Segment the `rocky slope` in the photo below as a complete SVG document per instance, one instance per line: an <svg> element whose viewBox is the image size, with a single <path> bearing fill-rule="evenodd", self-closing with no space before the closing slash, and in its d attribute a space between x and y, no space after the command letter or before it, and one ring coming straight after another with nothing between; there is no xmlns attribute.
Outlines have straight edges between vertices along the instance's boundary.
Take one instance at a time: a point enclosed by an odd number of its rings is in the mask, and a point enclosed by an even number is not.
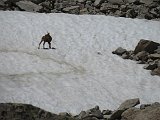
<svg viewBox="0 0 160 120"><path fill-rule="evenodd" d="M117 16L121 17L134 18L153 19L159 20L160 18L160 0L1 0L0 3L0 10L16 10L32 12L49 13L60 13L79 14L92 14L97 15L101 14L104 15Z"/></svg>
<svg viewBox="0 0 160 120"><path fill-rule="evenodd" d="M101 111L99 108L99 106L95 106L95 107L86 111L81 111L80 114L73 116L72 114L65 112L57 114L59 115L49 112L48 112L37 107L27 104L6 103L1 103L0 106L0 119L3 120L160 120L160 103L156 102L152 104L144 104L140 105L140 108L134 106L140 104L140 100L137 98L134 99L130 99L125 101L120 105L118 109L113 111L109 110L105 110Z"/></svg>
<svg viewBox="0 0 160 120"><path fill-rule="evenodd" d="M135 48L135 50L134 51L130 50L132 51L127 51L127 50L120 47L116 49L116 50L111 53L116 54L120 56L124 59L128 59L138 61L137 63L140 64L147 64L144 67L144 69L151 70L151 75L156 75L160 76L160 43L158 43L148 40L141 39Z"/></svg>

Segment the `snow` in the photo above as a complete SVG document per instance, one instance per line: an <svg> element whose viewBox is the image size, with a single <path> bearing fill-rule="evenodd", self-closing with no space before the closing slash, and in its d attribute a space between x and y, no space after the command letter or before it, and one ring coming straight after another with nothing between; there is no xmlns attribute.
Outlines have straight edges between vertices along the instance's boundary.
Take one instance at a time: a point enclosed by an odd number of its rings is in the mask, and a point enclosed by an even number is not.
<svg viewBox="0 0 160 120"><path fill-rule="evenodd" d="M0 90L0 102L12 102L29 103L55 113L66 111L76 114L82 110L86 110L95 106L95 105L99 105L101 109L116 109L124 100L134 98L140 98L141 103L150 103L160 100L160 78L157 76L151 76L149 71L143 69L143 65L138 65L135 61L125 60L113 54L111 52L120 46L129 50L133 50L140 39L149 39L160 43L160 22L135 19L120 18L116 17L97 15L93 16L89 15L83 15L53 14L31 13L14 11L0 11ZM51 50L37 49L42 36L49 31L54 40L52 42L52 47L56 47L56 50L52 49Z"/></svg>

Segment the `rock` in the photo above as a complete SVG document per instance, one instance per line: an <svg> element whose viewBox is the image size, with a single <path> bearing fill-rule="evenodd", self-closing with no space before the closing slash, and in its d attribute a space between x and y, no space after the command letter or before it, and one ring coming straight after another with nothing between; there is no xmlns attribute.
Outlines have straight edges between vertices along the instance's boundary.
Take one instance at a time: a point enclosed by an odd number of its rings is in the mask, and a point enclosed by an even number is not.
<svg viewBox="0 0 160 120"><path fill-rule="evenodd" d="M46 1L44 0L29 0L32 2L36 4L39 4Z"/></svg>
<svg viewBox="0 0 160 120"><path fill-rule="evenodd" d="M125 110L135 106L139 104L140 104L140 102L139 98L134 98L136 99L130 99L125 101L119 106L118 110Z"/></svg>
<svg viewBox="0 0 160 120"><path fill-rule="evenodd" d="M108 0L108 2L112 4L116 4L119 5L124 4L124 1L122 0Z"/></svg>
<svg viewBox="0 0 160 120"><path fill-rule="evenodd" d="M41 8L42 10L42 6L37 5L30 1L20 1L15 4L22 10L24 10L28 12L36 12L40 11Z"/></svg>
<svg viewBox="0 0 160 120"><path fill-rule="evenodd" d="M42 6L46 8L51 10L52 8L52 7L49 1L44 1L46 2L42 2L41 5Z"/></svg>
<svg viewBox="0 0 160 120"><path fill-rule="evenodd" d="M153 3L154 0L140 0L140 3L147 4L148 5L152 3Z"/></svg>
<svg viewBox="0 0 160 120"><path fill-rule="evenodd" d="M77 0L77 2L82 3L86 2L88 0Z"/></svg>
<svg viewBox="0 0 160 120"><path fill-rule="evenodd" d="M158 47L160 44L152 41L141 39L136 47L134 51L135 54L139 53L137 52L145 51L151 54L154 53L154 52Z"/></svg>
<svg viewBox="0 0 160 120"><path fill-rule="evenodd" d="M122 48L123 47L121 47L117 48L115 51L111 52L114 54L121 55L125 53L126 51L127 53L127 50Z"/></svg>
<svg viewBox="0 0 160 120"><path fill-rule="evenodd" d="M79 14L80 12L80 7L78 6L73 6L69 7L63 8L63 12L69 13L72 14Z"/></svg>
<svg viewBox="0 0 160 120"><path fill-rule="evenodd" d="M80 14L88 14L89 13L87 9L88 8L85 8L80 10Z"/></svg>
<svg viewBox="0 0 160 120"><path fill-rule="evenodd" d="M102 113L104 115L108 115L112 114L112 111L110 110L103 110Z"/></svg>
<svg viewBox="0 0 160 120"><path fill-rule="evenodd" d="M149 58L153 60L160 59L160 54L156 53L148 55Z"/></svg>
<svg viewBox="0 0 160 120"><path fill-rule="evenodd" d="M121 114L126 110L135 106L140 103L139 98L134 98L136 99L131 99L127 100L121 104L117 110L112 113L109 120L121 119L119 118L121 118Z"/></svg>
<svg viewBox="0 0 160 120"><path fill-rule="evenodd" d="M82 119L86 117L86 112L85 111L81 111L77 118L80 119Z"/></svg>
<svg viewBox="0 0 160 120"><path fill-rule="evenodd" d="M121 120L135 120L132 118L135 118L137 113L141 110L139 109L134 107L132 108L131 108L123 112L121 116L122 117ZM143 118L142 120L144 120ZM137 119L136 118L136 120L137 120Z"/></svg>
<svg viewBox="0 0 160 120"><path fill-rule="evenodd" d="M115 111L111 114L111 115L109 119L110 120L120 119L121 118L121 114L126 110L117 110ZM108 117L109 117L109 116L108 115Z"/></svg>
<svg viewBox="0 0 160 120"><path fill-rule="evenodd" d="M126 17L129 18L136 18L137 14L135 10L133 9L129 9L126 13Z"/></svg>
<svg viewBox="0 0 160 120"><path fill-rule="evenodd" d="M122 58L125 59L129 59L130 56L128 52L124 52L126 53L122 54Z"/></svg>
<svg viewBox="0 0 160 120"><path fill-rule="evenodd" d="M139 1L140 0L126 0L127 3L135 3Z"/></svg>
<svg viewBox="0 0 160 120"><path fill-rule="evenodd" d="M118 5L114 5L106 3L103 3L101 7L100 6L100 11L115 10L114 11L119 9L119 6Z"/></svg>
<svg viewBox="0 0 160 120"><path fill-rule="evenodd" d="M66 112L62 112L58 114L61 116L72 116Z"/></svg>
<svg viewBox="0 0 160 120"><path fill-rule="evenodd" d="M122 114L122 119L120 120L159 120L160 116L160 107L158 106L150 106L146 107L147 108L141 110L136 108L132 108L127 110Z"/></svg>
<svg viewBox="0 0 160 120"><path fill-rule="evenodd" d="M160 76L160 67L157 68L152 71L151 70L151 75L156 75Z"/></svg>
<svg viewBox="0 0 160 120"><path fill-rule="evenodd" d="M139 59L137 60L147 61L148 59L148 54L150 54L145 51L140 51L142 52L138 52L135 56Z"/></svg>
<svg viewBox="0 0 160 120"><path fill-rule="evenodd" d="M111 116L112 115L103 115L103 118L106 120L110 120Z"/></svg>
<svg viewBox="0 0 160 120"><path fill-rule="evenodd" d="M94 5L95 7L99 7L105 0L95 0Z"/></svg>
<svg viewBox="0 0 160 120"><path fill-rule="evenodd" d="M5 6L5 5L4 1L0 1L0 7Z"/></svg>
<svg viewBox="0 0 160 120"><path fill-rule="evenodd" d="M137 64L146 64L146 62L144 61L138 61Z"/></svg>
<svg viewBox="0 0 160 120"><path fill-rule="evenodd" d="M145 69L149 70L153 70L157 68L158 67L157 63L153 62L151 63L150 63L143 67Z"/></svg>
<svg viewBox="0 0 160 120"><path fill-rule="evenodd" d="M99 119L103 118L103 116L101 112L102 111L100 111L98 106L95 106L95 108L90 109L86 111L85 119L86 118L91 117L95 117Z"/></svg>
<svg viewBox="0 0 160 120"><path fill-rule="evenodd" d="M140 108L141 110L146 108L147 107L152 105L150 104L144 104L140 105Z"/></svg>
<svg viewBox="0 0 160 120"><path fill-rule="evenodd" d="M81 120L100 120L98 118L94 117L87 117L83 119Z"/></svg>
<svg viewBox="0 0 160 120"><path fill-rule="evenodd" d="M158 46L158 48L154 51L159 54L160 54L160 46Z"/></svg>

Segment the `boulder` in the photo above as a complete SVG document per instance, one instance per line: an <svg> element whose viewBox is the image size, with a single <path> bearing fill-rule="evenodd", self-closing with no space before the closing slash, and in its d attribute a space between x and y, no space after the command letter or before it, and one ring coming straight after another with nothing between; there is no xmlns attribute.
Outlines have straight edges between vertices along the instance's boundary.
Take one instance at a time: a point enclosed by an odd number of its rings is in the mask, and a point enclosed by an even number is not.
<svg viewBox="0 0 160 120"><path fill-rule="evenodd" d="M86 114L84 118L93 117L100 119L103 118L103 115L99 109L99 106L95 106L95 107L86 111Z"/></svg>
<svg viewBox="0 0 160 120"><path fill-rule="evenodd" d="M4 1L0 1L0 7L6 6L5 5Z"/></svg>
<svg viewBox="0 0 160 120"><path fill-rule="evenodd" d="M141 104L140 107L141 110L146 108L147 107L152 105L150 104Z"/></svg>
<svg viewBox="0 0 160 120"><path fill-rule="evenodd" d="M30 1L20 1L15 4L22 10L29 12L36 12L40 11L41 8L42 10L42 6L37 5L34 3Z"/></svg>
<svg viewBox="0 0 160 120"><path fill-rule="evenodd" d="M124 111L137 105L140 103L139 98L134 98L136 99L130 99L123 102L119 107L119 108L112 113L109 119L110 120L120 119L121 117L121 115Z"/></svg>
<svg viewBox="0 0 160 120"><path fill-rule="evenodd" d="M153 3L154 0L140 0L141 1L139 2L147 5L151 5L149 4Z"/></svg>
<svg viewBox="0 0 160 120"><path fill-rule="evenodd" d="M154 51L158 48L159 45L160 47L160 44L152 41L141 39L136 47L134 51L134 54L137 54L138 52L145 51L151 54L155 52Z"/></svg>
<svg viewBox="0 0 160 120"><path fill-rule="evenodd" d="M145 69L149 70L153 70L157 68L158 66L156 62L151 62L153 63L150 63L143 67Z"/></svg>
<svg viewBox="0 0 160 120"><path fill-rule="evenodd" d="M134 98L136 99L130 99L125 101L119 106L118 110L125 110L135 106L139 104L140 104L140 102L139 98Z"/></svg>
<svg viewBox="0 0 160 120"><path fill-rule="evenodd" d="M102 113L104 115L108 115L112 114L112 111L110 110L103 110Z"/></svg>
<svg viewBox="0 0 160 120"><path fill-rule="evenodd" d="M129 59L130 57L130 56L129 52L125 52L124 55L123 53L121 57L124 59Z"/></svg>
<svg viewBox="0 0 160 120"><path fill-rule="evenodd" d="M123 47L121 47L117 48L115 51L111 52L114 54L121 55L125 53L126 51L127 53L127 50L122 48Z"/></svg>
<svg viewBox="0 0 160 120"><path fill-rule="evenodd" d="M139 1L140 0L126 0L126 3L135 3Z"/></svg>
<svg viewBox="0 0 160 120"><path fill-rule="evenodd" d="M117 5L115 5L107 3L103 3L100 8L100 12L101 11L114 10L114 11L119 9L119 6Z"/></svg>
<svg viewBox="0 0 160 120"><path fill-rule="evenodd" d="M88 0L78 0L76 1L80 3L84 3Z"/></svg>
<svg viewBox="0 0 160 120"><path fill-rule="evenodd" d="M36 4L39 4L46 1L44 0L29 0L32 2Z"/></svg>
<svg viewBox="0 0 160 120"><path fill-rule="evenodd" d="M152 71L151 70L151 75L156 75L160 76L160 67L157 68Z"/></svg>
<svg viewBox="0 0 160 120"><path fill-rule="evenodd" d="M95 7L99 7L105 0L95 0L94 5Z"/></svg>
<svg viewBox="0 0 160 120"><path fill-rule="evenodd" d="M79 14L80 12L80 7L78 6L73 6L64 8L63 9L62 11L66 13L75 14Z"/></svg>
<svg viewBox="0 0 160 120"><path fill-rule="evenodd" d="M149 58L153 60L160 59L160 54L156 53L148 55Z"/></svg>
<svg viewBox="0 0 160 120"><path fill-rule="evenodd" d="M138 52L135 56L137 59L138 60L147 61L148 57L148 53L145 51L140 51L142 52Z"/></svg>
<svg viewBox="0 0 160 120"><path fill-rule="evenodd" d="M125 0L108 0L109 3L114 4L120 5L125 4L124 1Z"/></svg>
<svg viewBox="0 0 160 120"><path fill-rule="evenodd" d="M121 120L159 120L160 116L160 109L159 105L154 105L154 106L152 105L147 107L146 108L141 110L136 108L132 108L127 110L124 112L123 111L122 118Z"/></svg>
<svg viewBox="0 0 160 120"><path fill-rule="evenodd" d="M110 117L109 120L113 120L120 119L121 118L121 114L126 110L115 110L112 114L107 117Z"/></svg>
<svg viewBox="0 0 160 120"><path fill-rule="evenodd" d="M77 117L78 119L82 119L86 117L86 112L85 111L81 111L79 115Z"/></svg>
<svg viewBox="0 0 160 120"><path fill-rule="evenodd" d="M160 54L160 46L158 46L158 48L154 51L159 54Z"/></svg>
<svg viewBox="0 0 160 120"><path fill-rule="evenodd" d="M126 16L128 18L136 18L137 14L137 12L133 9L129 9L128 11L127 9Z"/></svg>

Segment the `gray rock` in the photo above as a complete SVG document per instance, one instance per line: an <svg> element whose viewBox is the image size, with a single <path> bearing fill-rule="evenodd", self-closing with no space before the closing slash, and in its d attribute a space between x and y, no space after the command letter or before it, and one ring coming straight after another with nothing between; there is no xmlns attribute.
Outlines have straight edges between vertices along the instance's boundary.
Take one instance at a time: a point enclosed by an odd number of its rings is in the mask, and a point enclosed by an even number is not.
<svg viewBox="0 0 160 120"><path fill-rule="evenodd" d="M144 104L140 105L140 108L141 110L146 108L147 107L152 105L150 104Z"/></svg>
<svg viewBox="0 0 160 120"><path fill-rule="evenodd" d="M122 54L122 58L125 59L129 59L130 56L128 52L124 52L126 53Z"/></svg>
<svg viewBox="0 0 160 120"><path fill-rule="evenodd" d="M115 111L111 114L111 115L109 119L110 120L120 119L121 118L121 114L126 110L117 110ZM108 115L108 117L109 117L109 116Z"/></svg>
<svg viewBox="0 0 160 120"><path fill-rule="evenodd" d="M95 107L86 111L86 113L85 118L90 117L95 117L100 119L104 117L103 116L100 110L99 111L99 106L95 106Z"/></svg>
<svg viewBox="0 0 160 120"><path fill-rule="evenodd" d="M103 118L107 120L110 120L111 116L112 115L103 115Z"/></svg>
<svg viewBox="0 0 160 120"><path fill-rule="evenodd" d="M135 56L136 59L137 57L137 60L146 61L148 60L148 55L150 54L145 51L140 51L142 52L138 52Z"/></svg>
<svg viewBox="0 0 160 120"><path fill-rule="evenodd" d="M160 46L158 46L158 48L154 51L159 54L160 54Z"/></svg>
<svg viewBox="0 0 160 120"><path fill-rule="evenodd" d="M160 120L160 107L158 106L148 106L150 107L146 107L146 108L141 110L136 108L132 108L127 110L122 114L122 119L120 120Z"/></svg>
<svg viewBox="0 0 160 120"><path fill-rule="evenodd" d="M140 104L140 102L139 98L134 98L136 99L130 99L125 101L119 106L118 110L125 110L135 106L139 104Z"/></svg>
<svg viewBox="0 0 160 120"><path fill-rule="evenodd" d="M160 54L156 53L148 55L149 58L153 60L160 59Z"/></svg>
<svg viewBox="0 0 160 120"><path fill-rule="evenodd" d="M79 14L80 12L80 7L78 6L70 6L72 7L63 8L63 12L64 12L72 14Z"/></svg>
<svg viewBox="0 0 160 120"><path fill-rule="evenodd" d="M135 3L136 2L140 0L126 0L127 3Z"/></svg>
<svg viewBox="0 0 160 120"><path fill-rule="evenodd" d="M160 67L157 68L151 71L151 75L156 75L160 76Z"/></svg>
<svg viewBox="0 0 160 120"><path fill-rule="evenodd" d="M0 1L0 7L5 5L4 2L5 1Z"/></svg>
<svg viewBox="0 0 160 120"><path fill-rule="evenodd" d="M44 1L46 2L42 2L41 5L42 6L48 9L52 9L52 7L49 1Z"/></svg>
<svg viewBox="0 0 160 120"><path fill-rule="evenodd" d="M68 113L66 112L62 112L58 114L61 116L72 116Z"/></svg>
<svg viewBox="0 0 160 120"><path fill-rule="evenodd" d="M86 117L86 112L85 111L81 111L77 118L80 119L82 119Z"/></svg>
<svg viewBox="0 0 160 120"><path fill-rule="evenodd" d="M124 0L108 0L109 3L114 4L118 4L119 5L124 4Z"/></svg>
<svg viewBox="0 0 160 120"><path fill-rule="evenodd" d="M100 12L101 11L114 10L114 11L119 9L119 6L118 5L114 5L107 3L103 3L100 8Z"/></svg>
<svg viewBox="0 0 160 120"><path fill-rule="evenodd" d="M102 113L104 115L108 115L112 114L112 111L110 110L103 110Z"/></svg>
<svg viewBox="0 0 160 120"><path fill-rule="evenodd" d="M29 0L32 2L36 4L39 4L45 1L46 0Z"/></svg>
<svg viewBox="0 0 160 120"><path fill-rule="evenodd" d="M87 1L88 0L76 0L80 3L83 3Z"/></svg>
<svg viewBox="0 0 160 120"><path fill-rule="evenodd" d="M143 3L149 5L149 4L153 3L154 0L140 0L140 3Z"/></svg>
<svg viewBox="0 0 160 120"><path fill-rule="evenodd" d="M41 8L42 10L42 6L37 5L30 1L20 1L15 4L19 7L19 8L28 12L36 12L40 11Z"/></svg>
<svg viewBox="0 0 160 120"><path fill-rule="evenodd" d="M86 9L88 8L85 8L80 10L80 14L89 14L88 10Z"/></svg>
<svg viewBox="0 0 160 120"><path fill-rule="evenodd" d="M105 0L95 0L94 5L96 7L100 6Z"/></svg>
<svg viewBox="0 0 160 120"><path fill-rule="evenodd" d="M151 54L154 53L154 52L158 47L160 44L152 41L141 39L136 47L134 51L135 54L139 53L137 52L145 51Z"/></svg>
<svg viewBox="0 0 160 120"><path fill-rule="evenodd" d="M150 63L144 66L143 68L149 70L153 70L157 68L158 67L157 63L153 62L151 63Z"/></svg>
<svg viewBox="0 0 160 120"><path fill-rule="evenodd" d="M127 9L126 16L128 18L136 18L137 14L137 12L133 9L129 9L128 11Z"/></svg>
<svg viewBox="0 0 160 120"><path fill-rule="evenodd" d="M111 52L114 54L121 55L125 53L126 51L127 53L127 50L122 48L123 47L121 47L117 48L115 51Z"/></svg>

